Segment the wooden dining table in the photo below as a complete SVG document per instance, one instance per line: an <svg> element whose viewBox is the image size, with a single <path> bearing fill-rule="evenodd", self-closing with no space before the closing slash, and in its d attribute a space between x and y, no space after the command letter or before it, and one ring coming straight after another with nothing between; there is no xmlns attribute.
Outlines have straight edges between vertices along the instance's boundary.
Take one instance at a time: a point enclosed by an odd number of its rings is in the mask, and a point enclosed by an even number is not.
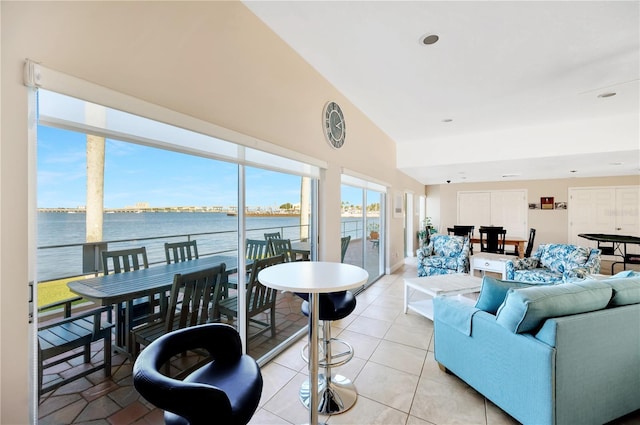
<svg viewBox="0 0 640 425"><path fill-rule="evenodd" d="M235 273L237 269L237 256L213 255L182 262L153 266L146 269L136 270L124 273L111 274L85 279L71 281L67 285L72 292L99 305L107 306L126 302L129 307L134 299L143 297L160 295L164 296L171 288L176 274L199 271L225 263L227 273ZM126 308L124 321L123 325L127 336L124 346L115 346L115 348L127 354L131 354L130 331L129 327L131 308ZM161 315L166 307L166 303L161 303Z"/></svg>
<svg viewBox="0 0 640 425"><path fill-rule="evenodd" d="M523 238L517 237L508 237L508 235L505 239L505 245L513 246L518 248L519 257L522 258L524 257L525 249L525 243L528 240ZM480 238L473 237L470 241L472 244L476 243L480 244Z"/></svg>

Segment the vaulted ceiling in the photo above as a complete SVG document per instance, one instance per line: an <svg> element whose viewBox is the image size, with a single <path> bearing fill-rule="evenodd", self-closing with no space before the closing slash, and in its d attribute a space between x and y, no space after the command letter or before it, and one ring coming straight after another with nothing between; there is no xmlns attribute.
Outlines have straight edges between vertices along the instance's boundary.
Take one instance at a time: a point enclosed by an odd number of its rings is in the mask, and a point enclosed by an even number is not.
<svg viewBox="0 0 640 425"><path fill-rule="evenodd" d="M561 1L553 2L495 1L447 2L423 1L246 1L242 2L377 125L397 144L397 167L425 184L556 178L631 175L640 175L640 1ZM423 41L426 35L438 35L436 44L427 45Z"/></svg>

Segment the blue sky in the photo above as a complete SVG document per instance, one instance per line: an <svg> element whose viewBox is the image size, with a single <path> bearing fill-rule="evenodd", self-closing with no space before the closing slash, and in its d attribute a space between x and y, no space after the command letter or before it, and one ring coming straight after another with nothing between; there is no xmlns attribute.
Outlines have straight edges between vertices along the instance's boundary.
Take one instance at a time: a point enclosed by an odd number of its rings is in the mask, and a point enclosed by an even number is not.
<svg viewBox="0 0 640 425"><path fill-rule="evenodd" d="M107 139L105 158L105 208L120 208L134 205L138 202L148 202L151 207L178 206L232 206L237 204L237 166L229 163ZM38 208L64 207L71 208L86 205L86 139L84 134L43 126L38 126ZM250 206L276 207L285 203L299 203L300 177L270 171L247 167L246 178L246 203Z"/></svg>

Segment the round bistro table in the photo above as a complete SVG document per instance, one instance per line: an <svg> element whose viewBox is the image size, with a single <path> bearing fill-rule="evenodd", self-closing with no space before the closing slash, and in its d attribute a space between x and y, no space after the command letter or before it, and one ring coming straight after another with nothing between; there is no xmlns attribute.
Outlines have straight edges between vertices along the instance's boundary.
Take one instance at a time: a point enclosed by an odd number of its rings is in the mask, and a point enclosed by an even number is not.
<svg viewBox="0 0 640 425"><path fill-rule="evenodd" d="M368 272L360 267L348 264L332 262L318 262L302 261L277 264L260 271L258 277L260 282L264 285L275 289L309 294L310 313L308 318L309 322L309 387L318 389L318 324L319 298L316 294L341 291L356 288L363 285L368 279ZM310 391L309 415L311 425L318 425L318 391Z"/></svg>

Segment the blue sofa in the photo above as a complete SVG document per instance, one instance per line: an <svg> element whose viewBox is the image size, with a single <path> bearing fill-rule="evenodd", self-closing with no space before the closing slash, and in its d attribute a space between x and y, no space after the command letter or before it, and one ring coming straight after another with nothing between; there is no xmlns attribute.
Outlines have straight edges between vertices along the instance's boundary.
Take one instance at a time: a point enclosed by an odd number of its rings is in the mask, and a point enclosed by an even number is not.
<svg viewBox="0 0 640 425"><path fill-rule="evenodd" d="M435 358L442 368L456 375L507 413L524 424L602 424L640 409L640 273L624 272L605 280L588 279L556 285L535 285L484 278L481 292L475 307L451 297L434 298Z"/></svg>
<svg viewBox="0 0 640 425"><path fill-rule="evenodd" d="M583 278L590 274L596 274L600 272L601 257L600 259L601 250L565 244L542 244L529 258L513 259L506 262L506 279L525 282L554 283L560 283L576 278Z"/></svg>
<svg viewBox="0 0 640 425"><path fill-rule="evenodd" d="M470 243L469 238L461 236L437 235L432 235L428 243L417 250L417 265L418 277L436 275L456 273L467 273L469 270Z"/></svg>

